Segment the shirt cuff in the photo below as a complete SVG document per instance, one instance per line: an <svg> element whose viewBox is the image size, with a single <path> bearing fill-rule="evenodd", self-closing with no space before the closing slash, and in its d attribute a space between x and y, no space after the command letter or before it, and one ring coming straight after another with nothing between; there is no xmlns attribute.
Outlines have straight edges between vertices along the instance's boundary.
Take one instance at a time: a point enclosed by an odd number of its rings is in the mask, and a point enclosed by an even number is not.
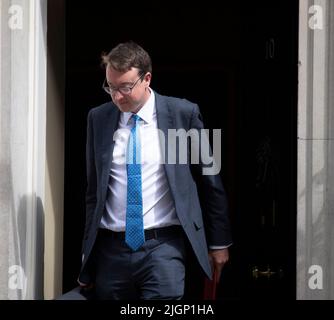
<svg viewBox="0 0 334 320"><path fill-rule="evenodd" d="M211 245L210 244L209 249L214 250L220 250L225 249L231 246L232 244L232 243L227 245L221 246L217 246Z"/></svg>

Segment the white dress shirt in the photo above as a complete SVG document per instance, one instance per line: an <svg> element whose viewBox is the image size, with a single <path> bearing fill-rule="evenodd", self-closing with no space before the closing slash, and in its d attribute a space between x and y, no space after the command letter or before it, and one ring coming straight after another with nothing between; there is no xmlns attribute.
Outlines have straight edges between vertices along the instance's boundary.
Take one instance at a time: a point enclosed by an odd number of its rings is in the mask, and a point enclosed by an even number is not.
<svg viewBox="0 0 334 320"><path fill-rule="evenodd" d="M151 89L151 94L148 100L143 107L139 110L137 114L141 119L139 129L141 148L143 217L144 229L149 229L169 226L172 225L180 225L180 221L177 217L174 204L166 177L160 150L154 92ZM112 165L110 169L108 189L106 205L106 212L103 216L101 222L100 227L112 230L117 232L126 230L125 229L127 198L127 182L126 157L126 152L130 131L134 124L131 112L122 112L120 116L119 124L115 141Z"/></svg>

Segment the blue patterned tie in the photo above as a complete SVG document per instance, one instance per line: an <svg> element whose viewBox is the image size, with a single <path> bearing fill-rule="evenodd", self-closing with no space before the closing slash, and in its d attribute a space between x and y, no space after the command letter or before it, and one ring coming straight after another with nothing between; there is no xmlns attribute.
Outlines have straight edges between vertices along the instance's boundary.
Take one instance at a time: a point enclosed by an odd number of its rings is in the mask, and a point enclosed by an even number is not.
<svg viewBox="0 0 334 320"><path fill-rule="evenodd" d="M130 248L135 251L141 247L145 241L143 222L142 188L140 146L139 123L140 119L135 113L133 117L135 124L130 133L127 151L127 201L126 224L126 234L125 241Z"/></svg>

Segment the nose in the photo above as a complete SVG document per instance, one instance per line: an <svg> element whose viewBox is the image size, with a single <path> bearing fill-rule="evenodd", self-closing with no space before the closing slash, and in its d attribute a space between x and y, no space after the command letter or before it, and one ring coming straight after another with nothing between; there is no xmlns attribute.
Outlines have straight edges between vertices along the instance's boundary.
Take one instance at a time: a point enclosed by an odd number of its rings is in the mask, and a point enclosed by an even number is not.
<svg viewBox="0 0 334 320"><path fill-rule="evenodd" d="M123 98L123 97L122 93L118 90L114 90L116 91L113 91L112 96L114 100L118 100L122 98Z"/></svg>

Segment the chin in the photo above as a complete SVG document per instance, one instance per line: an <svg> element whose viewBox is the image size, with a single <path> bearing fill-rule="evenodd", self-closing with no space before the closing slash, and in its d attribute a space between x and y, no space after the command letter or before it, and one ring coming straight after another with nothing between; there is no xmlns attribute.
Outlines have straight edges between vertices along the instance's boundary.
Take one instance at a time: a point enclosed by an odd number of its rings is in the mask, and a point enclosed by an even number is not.
<svg viewBox="0 0 334 320"><path fill-rule="evenodd" d="M122 106L121 111L124 112L133 112L133 108L128 106L126 107Z"/></svg>
<svg viewBox="0 0 334 320"><path fill-rule="evenodd" d="M134 112L139 108L136 108L136 107L133 103L125 101L126 102L118 103L117 105L120 110L120 111L125 112Z"/></svg>

